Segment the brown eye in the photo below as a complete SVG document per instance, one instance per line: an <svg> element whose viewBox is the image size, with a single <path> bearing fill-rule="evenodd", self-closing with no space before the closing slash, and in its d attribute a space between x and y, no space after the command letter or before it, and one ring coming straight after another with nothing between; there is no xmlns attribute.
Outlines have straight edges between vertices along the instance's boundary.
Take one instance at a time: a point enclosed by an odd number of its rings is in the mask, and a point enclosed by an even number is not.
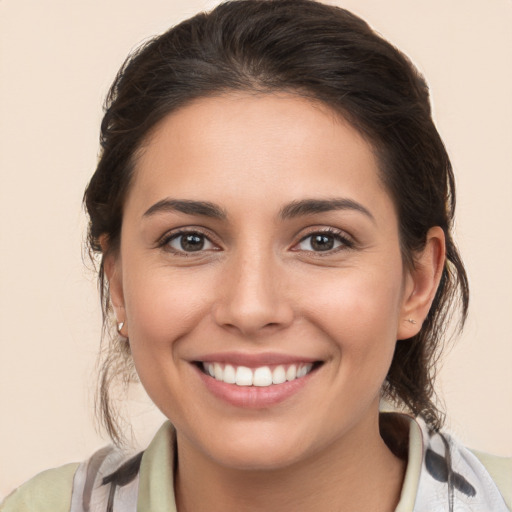
<svg viewBox="0 0 512 512"><path fill-rule="evenodd" d="M335 251L338 249L349 248L353 247L353 242L341 234L328 232L316 232L318 233L313 233L303 238L297 245L295 250L314 252L322 252Z"/></svg>
<svg viewBox="0 0 512 512"><path fill-rule="evenodd" d="M311 240L310 243L313 250L318 251L325 251L330 250L334 247L335 239L330 235L321 234L318 234L311 236Z"/></svg>
<svg viewBox="0 0 512 512"><path fill-rule="evenodd" d="M205 244L204 237L200 235L196 234L189 234L187 235L181 235L180 240L181 248L186 251L197 251L203 249Z"/></svg>
<svg viewBox="0 0 512 512"><path fill-rule="evenodd" d="M172 237L168 244L172 249L178 252L196 252L204 250L210 250L215 247L211 241L204 235L200 233L193 232L191 233L184 233L178 234Z"/></svg>

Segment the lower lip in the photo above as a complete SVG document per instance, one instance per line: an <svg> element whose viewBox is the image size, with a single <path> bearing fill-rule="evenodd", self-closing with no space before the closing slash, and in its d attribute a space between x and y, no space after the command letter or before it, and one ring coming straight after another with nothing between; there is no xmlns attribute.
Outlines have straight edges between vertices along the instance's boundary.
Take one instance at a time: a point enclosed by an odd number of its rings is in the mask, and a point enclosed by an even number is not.
<svg viewBox="0 0 512 512"><path fill-rule="evenodd" d="M208 390L216 397L236 407L256 409L269 407L283 402L297 393L309 382L311 377L316 371L314 370L303 377L290 381L263 387L253 386L238 386L234 384L228 384L215 379L204 373L196 367L198 373L202 381Z"/></svg>

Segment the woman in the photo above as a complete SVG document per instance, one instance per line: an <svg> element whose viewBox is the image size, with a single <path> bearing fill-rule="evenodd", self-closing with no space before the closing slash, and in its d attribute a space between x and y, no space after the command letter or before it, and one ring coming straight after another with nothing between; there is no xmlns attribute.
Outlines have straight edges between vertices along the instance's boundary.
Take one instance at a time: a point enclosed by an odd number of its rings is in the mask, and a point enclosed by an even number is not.
<svg viewBox="0 0 512 512"><path fill-rule="evenodd" d="M135 378L134 370L151 398L173 424L164 425L146 451L128 459L118 450L103 449L79 466L73 465L38 476L7 499L3 510L172 510L368 510L377 511L506 510L506 461L476 456L441 431L442 418L433 401L433 367L451 305L459 297L464 320L468 302L467 277L451 235L455 197L450 161L431 119L427 86L407 59L349 12L307 0L226 2L207 15L196 16L146 44L128 59L111 89L102 126L102 156L85 194L91 251L101 254L100 280L107 326L115 318L116 327L101 377L101 413L114 442L122 439L107 391L115 377ZM396 404L405 414L379 414L381 397Z"/></svg>

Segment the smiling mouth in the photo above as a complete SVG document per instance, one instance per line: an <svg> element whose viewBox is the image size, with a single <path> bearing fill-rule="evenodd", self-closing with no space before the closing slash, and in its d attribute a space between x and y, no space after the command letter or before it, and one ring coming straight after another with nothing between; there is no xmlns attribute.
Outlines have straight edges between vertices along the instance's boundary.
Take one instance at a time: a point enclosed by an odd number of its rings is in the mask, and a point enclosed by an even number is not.
<svg viewBox="0 0 512 512"><path fill-rule="evenodd" d="M214 362L197 362L197 365L202 372L216 380L224 383L242 387L267 387L297 380L303 378L323 364L321 361L313 363L303 363L269 366L263 366L252 368Z"/></svg>

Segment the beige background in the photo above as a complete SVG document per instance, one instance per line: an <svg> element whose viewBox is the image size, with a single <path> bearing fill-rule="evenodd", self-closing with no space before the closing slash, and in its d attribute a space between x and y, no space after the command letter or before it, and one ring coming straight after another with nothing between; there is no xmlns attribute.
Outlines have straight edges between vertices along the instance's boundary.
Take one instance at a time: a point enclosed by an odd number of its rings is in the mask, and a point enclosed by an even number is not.
<svg viewBox="0 0 512 512"><path fill-rule="evenodd" d="M122 60L137 42L214 3L197 0L44 0L0 0L0 167L0 496L41 469L82 459L105 442L94 431L91 402L100 319L93 274L82 265L81 246L85 223L80 203L83 191L95 165L102 100ZM376 29L405 51L426 75L432 89L436 121L452 157L457 176L459 198L457 235L469 272L473 295L467 330L446 359L439 386L448 409L448 426L470 446L512 456L512 345L511 340L512 290L512 172L512 2L508 0L385 0L346 0L341 4L366 18ZM161 419L139 393L134 393L133 418L141 444L147 440Z"/></svg>

